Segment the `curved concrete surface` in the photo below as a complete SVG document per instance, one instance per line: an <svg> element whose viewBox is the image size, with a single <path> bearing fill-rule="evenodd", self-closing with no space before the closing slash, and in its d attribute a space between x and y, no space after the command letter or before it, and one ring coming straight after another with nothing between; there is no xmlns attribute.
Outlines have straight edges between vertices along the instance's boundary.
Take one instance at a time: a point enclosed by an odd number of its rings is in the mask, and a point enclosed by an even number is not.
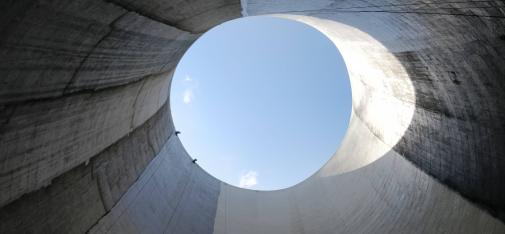
<svg viewBox="0 0 505 234"><path fill-rule="evenodd" d="M382 0L373 1L285 0L256 1L220 0L169 1L89 0L69 1L53 0L6 0L0 4L0 233L369 233L505 233L505 83L505 5L502 1ZM348 67L353 95L353 109L349 128L341 146L323 168L306 180L290 188L268 192L239 189L217 180L193 163L176 136L167 100L172 72L183 53L202 32L216 25L242 15L267 15L298 20L316 28L332 40L341 53Z"/></svg>

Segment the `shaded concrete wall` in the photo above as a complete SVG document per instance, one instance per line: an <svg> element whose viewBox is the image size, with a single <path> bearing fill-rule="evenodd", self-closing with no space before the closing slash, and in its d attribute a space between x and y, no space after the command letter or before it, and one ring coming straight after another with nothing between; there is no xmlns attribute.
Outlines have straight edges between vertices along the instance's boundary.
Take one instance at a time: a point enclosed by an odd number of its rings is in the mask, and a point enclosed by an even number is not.
<svg viewBox="0 0 505 234"><path fill-rule="evenodd" d="M37 191L25 195L0 209L0 233L84 233L112 208L128 189L137 179L151 160L158 154L167 140L173 136L173 128L169 121L170 115L168 106L164 105L155 115L144 124L94 157L86 164L82 164L64 173L52 181L51 185Z"/></svg>
<svg viewBox="0 0 505 234"><path fill-rule="evenodd" d="M60 98L41 101L31 101L20 104L7 105L4 109L6 124L2 126L0 149L0 154L4 156L2 160L0 187L4 191L0 196L2 206L26 193L50 184L52 179L66 171L88 160L142 124L166 102L170 74L162 74L158 76L146 78L141 81L119 88L113 88L98 92L77 93Z"/></svg>
<svg viewBox="0 0 505 234"><path fill-rule="evenodd" d="M200 33L224 21L238 17L242 9L238 1L217 0L213 1L121 1L84 0L71 2L54 0L21 0L0 2L0 199L0 233L82 233L87 231L95 233L348 233L364 232L429 233L504 232L505 191L504 160L504 83L504 4L500 1L431 1L287 1L243 1L243 9L250 15L274 14L307 23L328 36L340 50L349 70L353 95L353 111L348 132L341 147L323 168L305 181L291 188L267 193L240 189L218 181L193 164L176 137L167 102L171 74L182 54Z"/></svg>
<svg viewBox="0 0 505 234"><path fill-rule="evenodd" d="M0 233L84 233L111 209L137 179L151 160L160 150L174 130L167 101L171 76L180 57L203 30L229 19L240 17L239 1L152 1L140 3L120 1L86 0L72 2L55 0L24 0L20 1L1 1L0 6L0 205ZM156 17L169 8L173 8L171 17ZM158 6L168 7L161 10Z"/></svg>

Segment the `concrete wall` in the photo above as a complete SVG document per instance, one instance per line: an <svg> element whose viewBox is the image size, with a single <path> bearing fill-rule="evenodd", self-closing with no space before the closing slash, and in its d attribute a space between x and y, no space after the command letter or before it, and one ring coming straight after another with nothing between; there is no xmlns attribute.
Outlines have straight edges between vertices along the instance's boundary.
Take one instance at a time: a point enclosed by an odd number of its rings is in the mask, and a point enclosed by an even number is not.
<svg viewBox="0 0 505 234"><path fill-rule="evenodd" d="M503 233L505 216L505 145L505 99L503 78L505 74L505 4L500 1L419 1L391 0L369 1L285 0L253 1L223 0L169 1L83 0L70 2L58 0L20 0L0 2L0 179L0 233L380 233ZM324 167L302 183L284 190L265 192L240 189L223 183L210 176L191 160L175 135L167 100L172 72L183 53L202 32L224 21L239 17L241 11L248 15L271 15L298 20L314 27L330 38L340 50L349 70L353 96L353 110L349 128L341 147Z"/></svg>
<svg viewBox="0 0 505 234"><path fill-rule="evenodd" d="M128 189L138 178L152 159L160 152L167 140L173 136L174 129L171 124L168 106L164 105L155 115L144 124L125 137L98 154L87 163L83 163L64 173L52 181L52 184L44 188L25 195L0 209L0 233L84 233L112 208Z"/></svg>
<svg viewBox="0 0 505 234"><path fill-rule="evenodd" d="M84 233L111 209L137 179L174 131L167 102L171 76L179 59L201 31L229 19L240 17L240 3L231 1L193 1L189 4L164 0L139 3L122 1L85 0L72 2L56 0L23 0L19 1L1 1L0 6L0 206L0 233ZM160 12L166 12L169 7L182 15L160 19ZM179 5L187 5L187 9L183 12ZM158 6L168 7L161 10Z"/></svg>
<svg viewBox="0 0 505 234"><path fill-rule="evenodd" d="M105 216L91 229L89 233L212 233L213 229L218 197L220 190L220 181L212 177L196 164L193 163L177 137L171 137L159 154L146 169L142 175L110 212Z"/></svg>

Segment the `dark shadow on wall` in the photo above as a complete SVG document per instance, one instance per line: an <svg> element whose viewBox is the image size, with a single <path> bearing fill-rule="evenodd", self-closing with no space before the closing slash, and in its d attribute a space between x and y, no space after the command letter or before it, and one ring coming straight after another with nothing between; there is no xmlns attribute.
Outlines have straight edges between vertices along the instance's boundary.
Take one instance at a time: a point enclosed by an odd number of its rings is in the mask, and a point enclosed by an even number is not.
<svg viewBox="0 0 505 234"><path fill-rule="evenodd" d="M505 161L505 84L505 41L502 34L495 37L442 47L433 47L416 51L394 53L398 60L402 63L409 75L416 93L416 108L410 125L400 140L392 149L405 157L419 168L498 218L505 222ZM480 27L473 22L475 27Z"/></svg>

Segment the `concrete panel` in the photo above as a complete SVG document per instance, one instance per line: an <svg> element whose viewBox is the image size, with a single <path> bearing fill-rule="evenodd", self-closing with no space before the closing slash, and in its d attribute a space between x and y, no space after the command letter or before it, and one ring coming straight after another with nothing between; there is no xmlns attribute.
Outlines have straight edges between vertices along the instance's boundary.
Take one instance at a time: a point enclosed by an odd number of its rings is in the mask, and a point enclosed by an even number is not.
<svg viewBox="0 0 505 234"><path fill-rule="evenodd" d="M2 80L0 87L0 104L16 101L22 101L27 99L52 97L61 95L63 91L89 53L100 40L110 32L109 25L128 11L102 1L73 1L71 5L64 1L49 1L21 0L19 1L2 1L0 9L1 14L0 54L1 58L0 73Z"/></svg>
<svg viewBox="0 0 505 234"><path fill-rule="evenodd" d="M133 130L154 114L166 100L166 88L170 80L171 73L163 73L120 88L106 89L100 92L81 93L63 98L32 102L21 105L7 106L0 115L4 123L1 127L0 136L0 191L0 204L4 205L24 194L50 184L52 179L66 171L86 161Z"/></svg>
<svg viewBox="0 0 505 234"><path fill-rule="evenodd" d="M65 90L66 93L73 92L84 89L97 89L129 83L141 79L147 75L167 72L175 69L176 64L190 45L198 36L157 22L131 12L123 15L110 25L111 31L98 42L82 64L77 72Z"/></svg>
<svg viewBox="0 0 505 234"><path fill-rule="evenodd" d="M137 179L149 163L161 149L173 131L167 120L171 116L166 105L143 125L90 160L88 164L82 164L54 179L51 185L23 196L19 199L0 209L0 233L84 233L112 208L128 189Z"/></svg>
<svg viewBox="0 0 505 234"><path fill-rule="evenodd" d="M3 2L0 8L3 22L9 22L1 29L0 40L0 74L2 81L0 88L0 105L40 98L53 98L67 93L85 90L93 90L135 82L146 76L173 70L183 53L196 38L196 36L181 30L156 22L115 5L99 0L89 0L75 1L70 4L64 1L38 1L23 0Z"/></svg>
<svg viewBox="0 0 505 234"><path fill-rule="evenodd" d="M177 27L183 30L193 32L195 33L204 32L212 27L229 20L240 17L241 7L239 0L194 0L190 1L186 0L148 0L144 1L126 0L114 0L110 1L127 9L130 9L140 14L160 22Z"/></svg>
<svg viewBox="0 0 505 234"><path fill-rule="evenodd" d="M101 219L90 231L90 233L207 233L212 233L220 188L220 182L202 170L198 165L191 162L191 158L187 155L178 138L172 136L158 155L148 166L137 182L131 186L128 191L106 216Z"/></svg>

